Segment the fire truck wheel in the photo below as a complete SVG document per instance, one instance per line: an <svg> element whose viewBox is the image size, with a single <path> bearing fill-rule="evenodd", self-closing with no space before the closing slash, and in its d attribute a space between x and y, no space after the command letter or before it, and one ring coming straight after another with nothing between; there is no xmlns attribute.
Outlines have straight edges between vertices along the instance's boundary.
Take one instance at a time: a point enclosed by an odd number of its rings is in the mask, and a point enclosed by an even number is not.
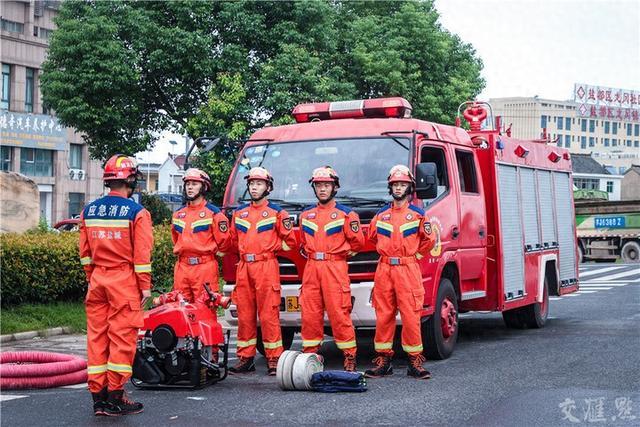
<svg viewBox="0 0 640 427"><path fill-rule="evenodd" d="M293 342L295 332L295 328L288 328L282 327L281 330L283 346L284 350L289 350ZM256 348L259 353L263 356L265 355L264 345L262 341L261 330L259 327L257 330L257 339Z"/></svg>
<svg viewBox="0 0 640 427"><path fill-rule="evenodd" d="M584 251L581 245L579 243L578 245L578 263L581 263L585 262L584 259Z"/></svg>
<svg viewBox="0 0 640 427"><path fill-rule="evenodd" d="M507 327L517 329L524 329L525 327L534 328L542 328L545 324L548 316L549 298L548 289L549 285L546 277L543 286L543 301L540 303L535 303L516 309L505 311L502 314Z"/></svg>
<svg viewBox="0 0 640 427"><path fill-rule="evenodd" d="M621 252L621 257L625 263L636 263L640 262L640 243L633 241L628 241L623 245Z"/></svg>
<svg viewBox="0 0 640 427"><path fill-rule="evenodd" d="M436 360L440 360L448 358L452 354L457 341L458 331L458 304L456 295L451 281L446 278L442 278L439 285L434 315L422 322L422 334L423 338L424 352L429 359Z"/></svg>

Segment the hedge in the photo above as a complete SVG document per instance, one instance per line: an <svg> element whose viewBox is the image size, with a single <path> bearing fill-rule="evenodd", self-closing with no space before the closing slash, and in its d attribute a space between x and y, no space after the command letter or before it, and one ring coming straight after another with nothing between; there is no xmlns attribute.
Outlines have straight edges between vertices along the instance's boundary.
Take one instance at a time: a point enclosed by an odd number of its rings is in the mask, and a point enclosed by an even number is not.
<svg viewBox="0 0 640 427"><path fill-rule="evenodd" d="M0 235L0 259L1 285L0 289L1 303L3 307L25 303L46 303L52 301L81 301L86 293L87 285L84 272L80 264L78 251L79 233L68 232L58 233L48 232L44 233L8 234ZM172 287L175 258L172 252L172 244L169 225L154 227L155 244L152 259L152 282L155 289L168 290Z"/></svg>

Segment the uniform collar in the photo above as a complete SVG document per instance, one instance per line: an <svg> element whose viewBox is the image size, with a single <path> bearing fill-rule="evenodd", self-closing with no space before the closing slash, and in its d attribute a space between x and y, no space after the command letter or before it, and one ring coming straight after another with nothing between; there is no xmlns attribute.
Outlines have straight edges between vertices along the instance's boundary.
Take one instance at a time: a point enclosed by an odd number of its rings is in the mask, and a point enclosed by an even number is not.
<svg viewBox="0 0 640 427"><path fill-rule="evenodd" d="M409 201L407 200L399 207L397 207L395 203L392 200L391 205L392 210L397 210L395 211L407 209L406 208L409 206Z"/></svg>
<svg viewBox="0 0 640 427"><path fill-rule="evenodd" d="M126 194L126 193L119 192L114 190L112 190L107 194L110 196L115 196L124 198L128 198Z"/></svg>
<svg viewBox="0 0 640 427"><path fill-rule="evenodd" d="M328 202L330 203L325 204L321 204L320 202L317 203L317 207L320 209L325 209L327 210L335 208L336 204L335 198Z"/></svg>
<svg viewBox="0 0 640 427"><path fill-rule="evenodd" d="M250 206L257 209L263 208L267 206L268 205L268 201L265 197L258 202L256 203L252 201L250 202Z"/></svg>
<svg viewBox="0 0 640 427"><path fill-rule="evenodd" d="M187 203L187 208L192 209L200 209L206 205L207 201L203 198L202 202L198 204L193 204Z"/></svg>

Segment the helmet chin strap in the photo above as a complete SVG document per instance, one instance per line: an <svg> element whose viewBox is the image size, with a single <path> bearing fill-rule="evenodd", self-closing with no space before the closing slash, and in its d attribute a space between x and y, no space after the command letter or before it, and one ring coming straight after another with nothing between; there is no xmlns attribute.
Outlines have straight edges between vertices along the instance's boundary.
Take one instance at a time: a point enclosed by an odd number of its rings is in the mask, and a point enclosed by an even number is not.
<svg viewBox="0 0 640 427"><path fill-rule="evenodd" d="M413 192L413 186L409 185L402 195L396 195L393 191L391 186L389 186L389 192L392 196L394 200L399 201L401 201L408 198Z"/></svg>
<svg viewBox="0 0 640 427"><path fill-rule="evenodd" d="M256 198L251 195L249 192L252 202L256 203L261 201L262 200L270 194L270 190L266 190L260 195L261 196Z"/></svg>

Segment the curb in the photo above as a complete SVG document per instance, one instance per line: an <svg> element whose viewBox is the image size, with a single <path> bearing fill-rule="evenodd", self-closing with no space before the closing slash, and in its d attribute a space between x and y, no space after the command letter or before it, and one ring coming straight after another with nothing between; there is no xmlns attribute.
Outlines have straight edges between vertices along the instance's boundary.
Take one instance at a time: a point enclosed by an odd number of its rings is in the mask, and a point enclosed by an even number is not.
<svg viewBox="0 0 640 427"><path fill-rule="evenodd" d="M40 337L45 338L58 335L69 334L71 333L71 329L68 327L57 327L39 331L30 331L15 333L14 334L0 335L0 343L6 343L14 341L28 340L33 338Z"/></svg>

